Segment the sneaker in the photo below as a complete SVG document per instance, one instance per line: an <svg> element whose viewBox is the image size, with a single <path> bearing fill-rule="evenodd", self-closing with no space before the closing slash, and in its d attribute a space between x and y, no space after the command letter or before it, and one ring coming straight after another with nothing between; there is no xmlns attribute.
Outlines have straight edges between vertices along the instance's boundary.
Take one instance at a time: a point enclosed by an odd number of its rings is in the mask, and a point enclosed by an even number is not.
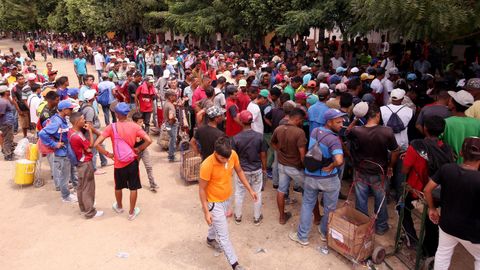
<svg viewBox="0 0 480 270"><path fill-rule="evenodd" d="M258 219L254 219L254 225L258 226L262 223L263 217L263 215L261 214Z"/></svg>
<svg viewBox="0 0 480 270"><path fill-rule="evenodd" d="M288 205L292 205L297 203L298 202L295 198L289 199L291 198L286 198L285 200L285 204Z"/></svg>
<svg viewBox="0 0 480 270"><path fill-rule="evenodd" d="M102 170L99 170L97 169L94 174L97 175L101 175L106 174L106 172Z"/></svg>
<svg viewBox="0 0 480 270"><path fill-rule="evenodd" d="M56 192L57 191L60 191L60 187L55 187Z"/></svg>
<svg viewBox="0 0 480 270"><path fill-rule="evenodd" d="M324 242L328 241L327 240L326 237L322 232L320 226L317 226L317 229L320 235L320 240Z"/></svg>
<svg viewBox="0 0 480 270"><path fill-rule="evenodd" d="M104 215L104 211L97 211L95 215L94 214L93 218L97 218L103 216Z"/></svg>
<svg viewBox="0 0 480 270"><path fill-rule="evenodd" d="M244 270L247 269L242 266L237 264L234 269L235 270Z"/></svg>
<svg viewBox="0 0 480 270"><path fill-rule="evenodd" d="M242 217L240 216L241 217L237 217L234 215L235 224L240 225L242 221Z"/></svg>
<svg viewBox="0 0 480 270"><path fill-rule="evenodd" d="M134 213L133 214L129 214L128 220L132 221L133 220L139 215L141 211L139 207L135 207L134 209Z"/></svg>
<svg viewBox="0 0 480 270"><path fill-rule="evenodd" d="M123 208L118 208L118 204L115 202L114 204L113 202L112 209L118 214L120 214L124 212Z"/></svg>
<svg viewBox="0 0 480 270"><path fill-rule="evenodd" d="M385 234L389 231L389 227L385 228L387 229L379 230L375 230L375 234L379 235L380 236L384 235Z"/></svg>
<svg viewBox="0 0 480 270"><path fill-rule="evenodd" d="M5 161L13 161L14 160L14 156L12 155L8 155L10 156L6 156L4 157Z"/></svg>
<svg viewBox="0 0 480 270"><path fill-rule="evenodd" d="M149 189L151 192L156 193L157 192L156 187L152 187L152 185Z"/></svg>
<svg viewBox="0 0 480 270"><path fill-rule="evenodd" d="M268 169L266 174L268 178L272 179L273 177L272 171L271 170L269 171Z"/></svg>
<svg viewBox="0 0 480 270"><path fill-rule="evenodd" d="M176 158L172 158L174 159L168 159L168 160L170 163L179 162L180 160Z"/></svg>
<svg viewBox="0 0 480 270"><path fill-rule="evenodd" d="M291 232L290 234L289 232L289 237L291 240L296 242L302 245L302 246L306 246L310 244L309 243L308 241L303 241L298 238L298 236L297 232Z"/></svg>
<svg viewBox="0 0 480 270"><path fill-rule="evenodd" d="M62 198L62 201L66 203L74 203L78 202L78 198L72 194L68 194L70 195L66 198Z"/></svg>
<svg viewBox="0 0 480 270"><path fill-rule="evenodd" d="M222 251L220 246L218 242L214 239L210 239L207 237L206 243L208 247L209 247L219 252L221 252Z"/></svg>
<svg viewBox="0 0 480 270"><path fill-rule="evenodd" d="M157 189L158 187L159 186L155 183L154 183L149 186L152 188L153 188Z"/></svg>
<svg viewBox="0 0 480 270"><path fill-rule="evenodd" d="M294 187L293 190L298 193L303 193L303 188L301 187Z"/></svg>
<svg viewBox="0 0 480 270"><path fill-rule="evenodd" d="M273 185L274 190L275 189L278 189L279 185Z"/></svg>

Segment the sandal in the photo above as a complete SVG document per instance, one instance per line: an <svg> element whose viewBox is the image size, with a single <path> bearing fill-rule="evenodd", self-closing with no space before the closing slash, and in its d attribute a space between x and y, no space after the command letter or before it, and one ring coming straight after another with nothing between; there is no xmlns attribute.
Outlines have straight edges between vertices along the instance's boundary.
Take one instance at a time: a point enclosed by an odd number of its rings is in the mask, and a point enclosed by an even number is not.
<svg viewBox="0 0 480 270"><path fill-rule="evenodd" d="M293 215L289 212L285 212L284 215L284 219L282 222L281 218L279 222L281 225L285 225L287 222L292 216Z"/></svg>

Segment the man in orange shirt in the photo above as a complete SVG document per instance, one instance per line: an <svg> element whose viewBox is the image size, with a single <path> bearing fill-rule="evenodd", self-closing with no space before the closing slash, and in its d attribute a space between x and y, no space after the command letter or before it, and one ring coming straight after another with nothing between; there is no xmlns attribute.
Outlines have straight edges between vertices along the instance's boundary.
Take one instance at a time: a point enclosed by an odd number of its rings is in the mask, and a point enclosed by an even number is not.
<svg viewBox="0 0 480 270"><path fill-rule="evenodd" d="M223 251L228 261L234 270L243 270L244 268L240 265L229 237L227 221L227 212L229 208L229 199L232 194L232 173L234 169L238 177L252 197L254 201L257 201L257 194L253 191L240 166L238 154L233 151L229 139L225 137L220 137L215 143L214 153L208 157L202 162L200 170L199 192L200 200L207 224L210 226L208 232L207 241L207 245L215 249Z"/></svg>

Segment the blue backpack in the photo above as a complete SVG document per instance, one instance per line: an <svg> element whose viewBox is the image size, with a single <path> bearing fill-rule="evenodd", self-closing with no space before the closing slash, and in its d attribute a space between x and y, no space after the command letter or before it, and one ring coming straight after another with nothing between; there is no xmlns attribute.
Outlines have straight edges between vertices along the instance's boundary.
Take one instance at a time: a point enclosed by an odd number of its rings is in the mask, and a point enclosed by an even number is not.
<svg viewBox="0 0 480 270"><path fill-rule="evenodd" d="M70 161L71 165L76 167L79 163L79 161L74 151L71 146L70 141L70 140L74 134L75 135L78 132L73 132L69 137L68 143L66 147L67 149L67 156Z"/></svg>
<svg viewBox="0 0 480 270"><path fill-rule="evenodd" d="M104 90L98 93L97 99L98 103L104 106L108 106L110 102L110 98L109 91L108 89L104 89Z"/></svg>

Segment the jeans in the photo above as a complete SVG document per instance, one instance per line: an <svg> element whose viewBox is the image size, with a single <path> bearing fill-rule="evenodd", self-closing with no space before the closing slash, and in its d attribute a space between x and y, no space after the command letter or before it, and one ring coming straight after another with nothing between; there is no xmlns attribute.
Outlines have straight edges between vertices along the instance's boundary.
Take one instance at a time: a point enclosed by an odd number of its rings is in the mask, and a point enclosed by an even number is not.
<svg viewBox="0 0 480 270"><path fill-rule="evenodd" d="M245 175L253 191L257 193L258 201L253 203L254 217L257 221L261 214L262 201L261 192L262 187L263 183L263 173L261 169L259 170L250 172L244 171ZM236 173L234 174L235 182L235 216L239 218L242 216L242 210L243 202L245 195L246 191L245 187L238 177Z"/></svg>
<svg viewBox="0 0 480 270"><path fill-rule="evenodd" d="M142 112L143 120L144 120L145 130L147 133L148 135L150 128L150 124L151 120L152 112Z"/></svg>
<svg viewBox="0 0 480 270"><path fill-rule="evenodd" d="M79 185L78 172L76 167L72 165L71 168L71 172L70 176L71 176L70 180L72 184L73 187L77 188Z"/></svg>
<svg viewBox="0 0 480 270"><path fill-rule="evenodd" d="M145 150L141 152L138 154L138 158L143 161L147 174L149 181L151 187L157 186L156 185L153 175L153 167L152 162L148 149L145 149Z"/></svg>
<svg viewBox="0 0 480 270"><path fill-rule="evenodd" d="M92 149L92 156L93 154L92 161L95 172L97 169L97 153L100 158L101 164L102 167L107 165L108 164L108 160L107 159L103 154L99 153L97 149L94 146ZM97 138L97 137L94 133L94 142ZM103 147L105 147L103 143L102 146Z"/></svg>
<svg viewBox="0 0 480 270"><path fill-rule="evenodd" d="M3 124L4 125L0 125L0 130L2 134L3 139L3 143L2 147L3 153L6 158L9 158L13 156L13 146L14 138L13 129L13 125Z"/></svg>
<svg viewBox="0 0 480 270"><path fill-rule="evenodd" d="M358 170L355 170L355 185L356 205L356 209L367 215L368 215L368 198L371 189L374 195L374 208L375 214L379 208L383 199L383 203L379 212L376 222L376 231L384 231L388 229L388 223L387 202L385 196L384 184L382 182L380 175L373 175L362 173Z"/></svg>
<svg viewBox="0 0 480 270"><path fill-rule="evenodd" d="M53 167L53 175L55 183L60 187L61 195L63 199L65 199L70 196L70 192L68 188L68 183L70 179L71 168L71 164L69 158L67 157L54 156Z"/></svg>
<svg viewBox="0 0 480 270"><path fill-rule="evenodd" d="M283 192L281 193L287 194L290 186L290 182L293 178L294 183L294 187L302 187L304 179L304 175L303 171L294 167L283 165L279 163L278 165L279 175L279 183L278 192Z"/></svg>
<svg viewBox="0 0 480 270"><path fill-rule="evenodd" d="M115 113L110 110L110 105L102 105L102 110L104 114L105 125L108 126L110 123L110 113L112 116L112 122L116 122L116 118Z"/></svg>
<svg viewBox="0 0 480 270"><path fill-rule="evenodd" d="M98 82L104 81L102 79L102 76L103 70L97 70L98 78Z"/></svg>
<svg viewBox="0 0 480 270"><path fill-rule="evenodd" d="M472 242L458 238L445 232L440 228L439 231L439 243L437 251L435 255L434 268L436 270L448 270L450 265L451 259L456 245L459 243L474 257L474 270L480 270L480 244L473 244Z"/></svg>
<svg viewBox="0 0 480 270"><path fill-rule="evenodd" d="M208 206L212 219L212 224L208 230L208 234L207 238L211 240L216 239L218 243L225 255L228 261L232 265L238 261L235 251L229 237L227 217L226 216L229 208L229 204L228 200L223 202L217 202L213 203L209 202Z"/></svg>
<svg viewBox="0 0 480 270"><path fill-rule="evenodd" d="M168 123L166 123L166 126L168 130L169 140L168 158L169 160L173 160L175 159L176 145L177 136L178 124L174 124L172 125Z"/></svg>
<svg viewBox="0 0 480 270"><path fill-rule="evenodd" d="M304 189L300 218L300 223L298 227L298 238L304 241L308 240L308 235L310 231L312 223L312 213L318 198L318 194L322 192L324 208L324 214L321 219L320 228L323 235L327 235L327 229L329 213L335 210L336 208L341 185L338 176L335 175L328 178L324 178L305 176Z"/></svg>
<svg viewBox="0 0 480 270"><path fill-rule="evenodd" d="M274 159L272 165L272 184L276 186L278 186L279 182L279 178L278 163L277 153L278 152L274 151Z"/></svg>
<svg viewBox="0 0 480 270"><path fill-rule="evenodd" d="M274 151L272 147L271 148L271 143L272 133L264 133L263 136L265 144L268 145L267 156L267 168L272 168L272 167L274 160Z"/></svg>
<svg viewBox="0 0 480 270"><path fill-rule="evenodd" d="M391 187L395 193L395 197L394 197L396 202L398 201L403 191L403 184L406 180L406 175L401 172L403 164L403 159L398 158L398 159L393 169L393 175L391 179ZM392 194L390 193L386 192L388 193L386 194Z"/></svg>

